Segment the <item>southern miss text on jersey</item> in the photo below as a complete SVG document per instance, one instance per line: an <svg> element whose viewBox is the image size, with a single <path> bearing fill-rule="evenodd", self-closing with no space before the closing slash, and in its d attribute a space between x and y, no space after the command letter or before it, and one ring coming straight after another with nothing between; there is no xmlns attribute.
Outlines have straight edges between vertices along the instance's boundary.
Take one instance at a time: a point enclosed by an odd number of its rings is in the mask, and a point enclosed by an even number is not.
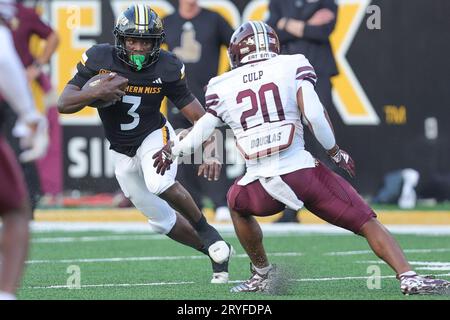
<svg viewBox="0 0 450 320"><path fill-rule="evenodd" d="M176 56L166 51L161 50L158 61L150 66L139 71L132 70L117 57L115 47L109 44L100 44L92 47L84 54L82 60L77 66L78 72L69 83L81 87L92 77L100 73L115 72L129 80L125 96L117 103L109 107L98 110L105 132L106 138L111 142L111 149L132 157L143 141L150 133L164 126L166 120L160 111L162 99L166 96L180 109L193 101L194 97L187 87L184 77L184 65Z"/></svg>

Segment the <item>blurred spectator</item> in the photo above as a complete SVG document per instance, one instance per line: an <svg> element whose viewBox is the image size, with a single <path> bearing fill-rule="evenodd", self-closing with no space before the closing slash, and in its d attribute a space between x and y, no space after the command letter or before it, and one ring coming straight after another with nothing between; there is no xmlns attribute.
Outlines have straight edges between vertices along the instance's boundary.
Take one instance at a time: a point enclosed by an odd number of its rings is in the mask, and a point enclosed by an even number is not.
<svg viewBox="0 0 450 320"><path fill-rule="evenodd" d="M14 300L28 253L29 239L29 219L31 211L28 199L23 175L13 153L0 132L0 215L2 223L0 254L2 261L0 268L0 300ZM23 162L31 161L46 154L47 144L46 120L36 111L27 82L25 72L15 49L11 33L8 28L10 20L15 15L15 8L12 0L0 0L0 46L2 50L0 56L0 92L18 115L17 128L21 128L21 145L24 149L19 154L19 159ZM6 120L0 114L0 128ZM4 108L0 107L0 112Z"/></svg>
<svg viewBox="0 0 450 320"><path fill-rule="evenodd" d="M179 6L177 11L163 19L163 23L166 33L165 41L169 50L176 54L178 58L185 63L187 82L190 89L204 107L205 104L204 89L211 78L216 76L218 72L220 51L222 45L228 46L233 30L222 16L210 10L200 7L197 0L179 0ZM226 176L226 168L223 168L219 181L211 181L198 177L194 164L183 164L178 167L177 179L188 189L198 206L202 208L202 198L204 194L211 199L216 209L216 220L230 220L226 197L226 192L232 183ZM168 110L168 119L175 129L188 128L192 125L179 111L176 107L169 103ZM225 146L225 129L221 130ZM191 163L195 163L191 157Z"/></svg>
<svg viewBox="0 0 450 320"><path fill-rule="evenodd" d="M413 169L408 168L404 169L393 171L385 175L384 180L384 184L382 188L374 198L372 202L376 204L396 204L403 209L411 209L415 207L417 202L417 197L416 188L419 182L420 176L419 172Z"/></svg>
<svg viewBox="0 0 450 320"><path fill-rule="evenodd" d="M334 109L332 98L332 86L330 78L338 74L337 66L334 58L329 39L330 34L333 32L336 22L338 8L335 0L319 0L315 1L299 0L270 0L269 7L269 17L267 23L274 28L278 35L280 41L282 54L304 54L314 68L318 78L317 84L315 89L322 103L327 110ZM311 153L325 162L329 161L319 146L315 141L311 135L305 134L306 145L310 148ZM283 213L283 216L276 222L299 222L296 211L287 208Z"/></svg>
<svg viewBox="0 0 450 320"><path fill-rule="evenodd" d="M34 8L28 8L18 1L16 17L11 22L11 28L16 49L26 70L28 81L31 83L36 82L45 95L45 113L48 121L50 142L48 151L46 156L36 161L36 165L39 178L36 175L34 164L26 165L25 174L30 184L30 189L39 190L39 179L40 183L41 191L52 199L61 195L63 187L62 150L62 136L61 127L59 123L59 114L56 107L56 92L52 89L49 75L45 73L43 69L50 61L58 46L59 38L56 32L47 24L42 20ZM40 39L45 40L45 44L36 57L32 55L36 53L30 51L30 41L32 36L36 36Z"/></svg>

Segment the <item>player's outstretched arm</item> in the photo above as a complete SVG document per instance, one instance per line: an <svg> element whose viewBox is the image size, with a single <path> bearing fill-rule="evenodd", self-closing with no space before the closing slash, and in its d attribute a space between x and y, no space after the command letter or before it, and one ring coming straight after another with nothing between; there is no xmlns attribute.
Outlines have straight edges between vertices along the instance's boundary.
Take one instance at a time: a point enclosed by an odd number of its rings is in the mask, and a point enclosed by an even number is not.
<svg viewBox="0 0 450 320"><path fill-rule="evenodd" d="M216 126L220 125L220 120L216 117L208 113L207 113L199 119L188 134L183 139L172 146L173 142L171 141L166 144L162 149L153 155L154 163L154 167L157 168L157 173L164 175L165 171L169 168L172 163L174 158L186 154L190 154L212 135ZM199 174L203 174L209 179L213 179L217 180L218 174L216 168L220 173L220 167L215 163L206 163L202 170ZM212 168L208 167L212 166Z"/></svg>
<svg viewBox="0 0 450 320"><path fill-rule="evenodd" d="M194 100L182 108L181 109L182 114L193 124L198 120L205 114L205 110L204 109L198 100L195 98Z"/></svg>
<svg viewBox="0 0 450 320"><path fill-rule="evenodd" d="M346 171L351 177L355 177L355 165L353 160L348 153L340 149L336 142L331 122L316 93L312 84L306 81L305 81L299 89L297 93L297 102L300 110L315 137L324 148L333 161L340 167Z"/></svg>
<svg viewBox="0 0 450 320"><path fill-rule="evenodd" d="M198 176L202 176L209 180L218 180L220 174L221 166L222 166L220 162L215 156L205 158L203 163L199 167L198 172ZM180 110L191 123L194 123L198 120L205 115L205 111L198 100L194 99L193 101ZM203 150L209 150L210 154L215 153L216 155L219 147L217 143L218 139L217 139L216 135L211 133L209 140L207 137L203 142ZM185 136L183 134L183 139Z"/></svg>
<svg viewBox="0 0 450 320"><path fill-rule="evenodd" d="M172 153L175 157L177 156L181 156L185 154L190 154L194 151L213 134L215 128L220 124L220 120L214 116L209 113L205 113L195 124L190 132L182 140L175 144L172 149Z"/></svg>

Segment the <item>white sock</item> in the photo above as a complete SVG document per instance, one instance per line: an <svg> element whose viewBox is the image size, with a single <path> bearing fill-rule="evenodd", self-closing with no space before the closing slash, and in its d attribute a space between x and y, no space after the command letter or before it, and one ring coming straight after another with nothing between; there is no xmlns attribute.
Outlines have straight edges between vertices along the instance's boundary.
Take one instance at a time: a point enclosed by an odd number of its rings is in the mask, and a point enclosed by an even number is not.
<svg viewBox="0 0 450 320"><path fill-rule="evenodd" d="M272 265L270 263L267 267L261 268L257 268L255 265L254 267L257 273L261 275L265 275L266 274L272 269Z"/></svg>
<svg viewBox="0 0 450 320"><path fill-rule="evenodd" d="M15 295L13 294L1 291L0 292L0 300L15 300L17 299Z"/></svg>
<svg viewBox="0 0 450 320"><path fill-rule="evenodd" d="M412 271L409 271L405 272L399 275L400 278L406 276L410 276L408 277L415 276L418 274L416 272Z"/></svg>

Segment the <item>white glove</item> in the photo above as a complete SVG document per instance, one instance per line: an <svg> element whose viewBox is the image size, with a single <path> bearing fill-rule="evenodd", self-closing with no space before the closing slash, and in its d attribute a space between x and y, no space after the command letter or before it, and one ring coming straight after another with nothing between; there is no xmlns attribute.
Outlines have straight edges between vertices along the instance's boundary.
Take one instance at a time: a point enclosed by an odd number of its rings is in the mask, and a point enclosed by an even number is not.
<svg viewBox="0 0 450 320"><path fill-rule="evenodd" d="M20 139L20 147L24 150L19 155L19 160L24 163L34 161L43 157L46 155L49 142L48 133L48 124L46 118L42 116L37 116L35 115L26 119L19 119L13 129L13 135Z"/></svg>

